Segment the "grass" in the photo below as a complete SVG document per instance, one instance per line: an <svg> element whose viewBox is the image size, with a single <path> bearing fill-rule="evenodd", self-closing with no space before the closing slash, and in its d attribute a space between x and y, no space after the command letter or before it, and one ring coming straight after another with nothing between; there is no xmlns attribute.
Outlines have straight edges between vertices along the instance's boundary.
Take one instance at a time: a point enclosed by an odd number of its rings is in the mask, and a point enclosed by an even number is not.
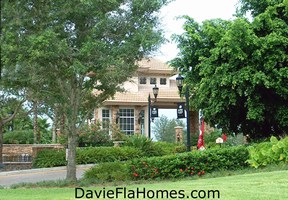
<svg viewBox="0 0 288 200"><path fill-rule="evenodd" d="M185 190L185 197L190 194L191 190L205 190L200 193L200 195L204 195L204 191L208 194L208 190L218 190L220 194L220 199L216 194L215 199L228 200L240 200L245 199L250 200L262 200L267 199L271 200L288 199L288 170L283 170L279 171L265 172L252 173L228 176L224 177L208 178L191 179L155 182L149 183L149 182L133 185L128 185L127 189L135 191L139 188L143 191L144 187L146 191L151 190L155 191L158 190L166 190L170 191L173 190L178 191ZM29 188L7 189L0 189L0 200L12 200L16 199L21 200L31 200L29 199L38 200L68 200L75 199L75 188L80 186L73 186L69 188ZM104 198L98 198L90 193L87 193L87 190L97 190L98 194L101 189L105 188L105 191L111 190L115 191L117 187L109 185L111 186L96 185L96 186L83 188L91 199L109 199L108 197ZM118 199L124 199L121 194ZM119 187L126 187L126 185L116 186ZM203 199L214 199L211 197L209 198L200 198ZM77 195L81 195L79 191ZM153 195L151 191L149 195ZM142 197L137 199L143 199Z"/></svg>

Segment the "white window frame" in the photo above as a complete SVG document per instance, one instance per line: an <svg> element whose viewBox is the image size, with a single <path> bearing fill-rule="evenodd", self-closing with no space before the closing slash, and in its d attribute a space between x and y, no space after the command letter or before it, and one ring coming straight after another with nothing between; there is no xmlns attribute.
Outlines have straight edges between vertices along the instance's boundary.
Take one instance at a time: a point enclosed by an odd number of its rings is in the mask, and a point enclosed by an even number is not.
<svg viewBox="0 0 288 200"><path fill-rule="evenodd" d="M121 107L123 108L119 108L119 120L120 130L123 132L127 135L133 135L135 132L135 109L133 108L129 108ZM133 113L133 116L128 116L127 114L129 109L130 112L132 109ZM127 113L124 115L122 114ZM126 110L125 112L123 111Z"/></svg>
<svg viewBox="0 0 288 200"><path fill-rule="evenodd" d="M108 108L102 108L101 111L101 125L102 129L106 129L110 130L111 115L111 110ZM107 111L108 110L109 117L108 115L108 117L104 116L106 117L103 117L103 110ZM107 128L103 126L104 121L108 121L109 123L108 122L108 127Z"/></svg>

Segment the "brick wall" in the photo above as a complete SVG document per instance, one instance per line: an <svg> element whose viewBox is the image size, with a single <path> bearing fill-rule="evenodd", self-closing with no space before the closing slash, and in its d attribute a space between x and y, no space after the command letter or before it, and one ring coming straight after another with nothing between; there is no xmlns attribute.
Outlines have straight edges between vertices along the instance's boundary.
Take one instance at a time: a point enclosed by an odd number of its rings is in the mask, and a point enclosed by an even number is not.
<svg viewBox="0 0 288 200"><path fill-rule="evenodd" d="M27 154L32 155L32 145L30 144L3 144L3 154L14 155Z"/></svg>
<svg viewBox="0 0 288 200"><path fill-rule="evenodd" d="M53 148L59 149L64 148L64 146L59 144L4 144L3 147L3 154L10 155L15 155L28 154L33 156L31 157L35 157L37 154L37 152L43 149L55 149Z"/></svg>

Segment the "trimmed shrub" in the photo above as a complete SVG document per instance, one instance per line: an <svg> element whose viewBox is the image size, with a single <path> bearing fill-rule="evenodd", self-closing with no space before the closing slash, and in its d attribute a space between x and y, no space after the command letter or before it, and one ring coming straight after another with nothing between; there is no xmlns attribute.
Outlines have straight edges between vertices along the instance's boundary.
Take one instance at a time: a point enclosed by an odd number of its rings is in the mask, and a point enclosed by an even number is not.
<svg viewBox="0 0 288 200"><path fill-rule="evenodd" d="M102 146L112 146L113 144L111 140L110 141L109 130L101 129L99 123L96 124L92 124L89 126L85 126L80 129L78 133L78 143L79 147Z"/></svg>
<svg viewBox="0 0 288 200"><path fill-rule="evenodd" d="M121 181L131 179L130 177L128 164L126 163L121 162L117 161L118 162L109 162L100 164L95 166L89 170L85 172L84 177L86 179L93 179L93 181L98 181L96 180L105 181L115 181L113 180Z"/></svg>
<svg viewBox="0 0 288 200"><path fill-rule="evenodd" d="M65 149L53 150L49 149L45 149L38 152L36 158L33 159L33 167L36 168L54 167L59 166L65 166L67 162L66 163L65 156Z"/></svg>
<svg viewBox="0 0 288 200"><path fill-rule="evenodd" d="M143 152L141 150L131 147L123 147L119 148L111 147L100 147L94 148L90 147L92 148L81 148L77 149L77 155L76 160L78 164L99 163L105 162L122 161L130 160L131 159L141 157L143 156Z"/></svg>
<svg viewBox="0 0 288 200"><path fill-rule="evenodd" d="M86 148L77 148L76 160L77 164L100 163L104 162L123 161L141 157L145 154L141 150L130 147L117 148L111 147L88 147ZM55 150L47 149L39 152L36 157L33 161L33 167L39 168L43 167L47 167L62 166L66 165L65 156L65 150Z"/></svg>
<svg viewBox="0 0 288 200"><path fill-rule="evenodd" d="M157 150L158 148L160 152L161 150L161 155L168 155L177 153L181 153L186 152L186 146L183 144L179 144L164 142L153 142L153 145L156 146Z"/></svg>
<svg viewBox="0 0 288 200"><path fill-rule="evenodd" d="M247 161L251 166L256 168L270 164L277 164L281 162L288 163L288 137L285 138L278 141L276 137L272 136L270 139L270 142L265 142L248 147L249 154L249 158Z"/></svg>
<svg viewBox="0 0 288 200"><path fill-rule="evenodd" d="M240 147L235 147L219 149L202 151L165 156L161 157L162 158L157 157L136 159L132 160L131 165L131 175L136 179L173 178L189 176L196 175L202 175L206 172L211 172L213 171L226 169L233 170L240 169L246 167L247 165L246 161L249 157L247 149L242 146L238 146Z"/></svg>
<svg viewBox="0 0 288 200"><path fill-rule="evenodd" d="M128 138L124 144L124 146L133 147L139 149L144 152L145 152L145 156L160 156L164 155L162 148L154 144L154 142L152 142L152 140L142 135L133 135Z"/></svg>
<svg viewBox="0 0 288 200"><path fill-rule="evenodd" d="M184 145L178 145L160 142L152 142L148 144L150 145L144 144L141 146L140 144L136 145L136 144L129 146L124 146L120 148L110 147L87 147L77 148L76 160L77 164L83 164L98 163L120 161L124 161L147 156L149 157L154 156L159 156L172 154L181 152L185 152L186 148ZM51 150L44 150L37 154L37 157L33 161L33 167L45 167L62 166L66 165L65 156L65 150L55 150L49 149ZM141 147L136 149L134 146Z"/></svg>
<svg viewBox="0 0 288 200"><path fill-rule="evenodd" d="M4 133L3 138L5 144L33 144L34 141L33 130L20 130L16 131L8 132Z"/></svg>

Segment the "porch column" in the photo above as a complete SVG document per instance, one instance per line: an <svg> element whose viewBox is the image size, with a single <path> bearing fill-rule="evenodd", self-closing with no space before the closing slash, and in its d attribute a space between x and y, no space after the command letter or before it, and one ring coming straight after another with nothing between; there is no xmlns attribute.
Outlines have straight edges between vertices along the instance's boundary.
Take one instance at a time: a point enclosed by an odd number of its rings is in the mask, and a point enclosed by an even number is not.
<svg viewBox="0 0 288 200"><path fill-rule="evenodd" d="M139 123L139 120L138 120L140 116L139 114L141 111L141 107L139 106L135 106L134 114L135 118L134 117L135 130L135 134L140 134L141 132L141 127Z"/></svg>

